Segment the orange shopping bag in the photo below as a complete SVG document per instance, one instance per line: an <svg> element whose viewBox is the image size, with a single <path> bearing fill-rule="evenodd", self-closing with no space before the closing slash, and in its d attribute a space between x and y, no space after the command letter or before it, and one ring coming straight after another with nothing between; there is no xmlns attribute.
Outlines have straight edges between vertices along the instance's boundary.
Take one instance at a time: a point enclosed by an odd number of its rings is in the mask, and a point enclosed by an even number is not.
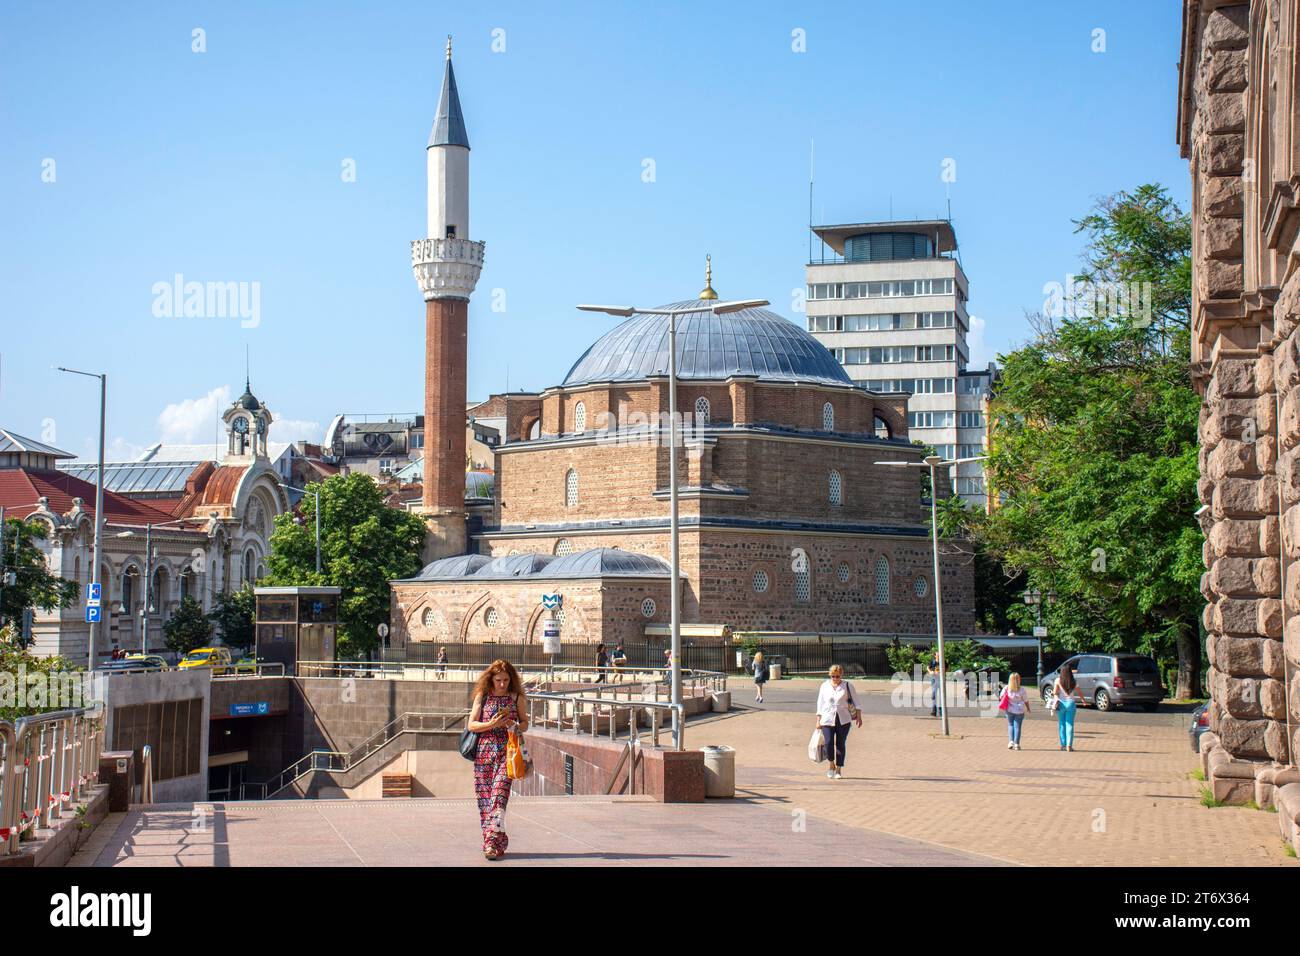
<svg viewBox="0 0 1300 956"><path fill-rule="evenodd" d="M527 774L529 767L521 736L514 730L509 732L506 750L506 762L507 774L510 779L524 779Z"/></svg>

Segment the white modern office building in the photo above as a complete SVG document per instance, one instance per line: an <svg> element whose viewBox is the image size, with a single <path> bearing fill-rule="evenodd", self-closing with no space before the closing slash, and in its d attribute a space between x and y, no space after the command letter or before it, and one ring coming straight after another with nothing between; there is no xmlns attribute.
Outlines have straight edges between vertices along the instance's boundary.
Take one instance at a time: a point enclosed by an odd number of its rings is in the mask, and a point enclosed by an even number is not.
<svg viewBox="0 0 1300 956"><path fill-rule="evenodd" d="M976 456L984 453L986 434L986 401L995 371L992 364L981 370L968 370L968 280L956 255L958 245L951 223L943 219L816 226L813 230L822 245L807 266L807 329L835 355L855 382L876 392L909 392L909 437L935 447L944 458ZM981 462L957 466L953 488L974 506L986 507L986 493Z"/></svg>

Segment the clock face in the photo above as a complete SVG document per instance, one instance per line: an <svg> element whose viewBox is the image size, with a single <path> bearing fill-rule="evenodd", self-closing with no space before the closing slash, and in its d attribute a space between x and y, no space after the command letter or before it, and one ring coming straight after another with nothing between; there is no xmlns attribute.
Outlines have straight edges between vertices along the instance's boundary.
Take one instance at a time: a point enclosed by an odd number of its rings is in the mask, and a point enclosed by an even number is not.
<svg viewBox="0 0 1300 956"><path fill-rule="evenodd" d="M266 423L265 419L259 419L257 422L257 431L259 435L266 433Z"/></svg>
<svg viewBox="0 0 1300 956"><path fill-rule="evenodd" d="M240 417L235 420L233 425L234 431L242 435L248 431L248 422L246 418Z"/></svg>

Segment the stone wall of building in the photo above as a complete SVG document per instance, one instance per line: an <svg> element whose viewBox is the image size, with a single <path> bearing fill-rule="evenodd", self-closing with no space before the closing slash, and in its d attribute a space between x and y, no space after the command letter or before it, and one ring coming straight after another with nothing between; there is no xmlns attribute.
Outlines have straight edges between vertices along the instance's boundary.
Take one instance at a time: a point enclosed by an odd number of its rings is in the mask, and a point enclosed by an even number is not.
<svg viewBox="0 0 1300 956"><path fill-rule="evenodd" d="M1229 4L1207 0L1185 0L1177 139L1192 169L1193 205L1192 375L1204 398L1200 420L1201 520L1206 536L1204 590L1211 732L1202 738L1203 766L1216 798L1277 806L1284 836L1295 841L1300 808L1300 777L1288 768L1300 744L1300 462L1300 271L1296 271L1300 161L1295 148L1296 21L1300 6L1295 0Z"/></svg>

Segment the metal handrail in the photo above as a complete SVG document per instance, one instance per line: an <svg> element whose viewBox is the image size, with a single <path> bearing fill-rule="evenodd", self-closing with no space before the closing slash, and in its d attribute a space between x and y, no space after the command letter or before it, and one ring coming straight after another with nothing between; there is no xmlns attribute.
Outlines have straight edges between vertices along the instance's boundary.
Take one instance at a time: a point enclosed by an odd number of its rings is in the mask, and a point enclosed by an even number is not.
<svg viewBox="0 0 1300 956"><path fill-rule="evenodd" d="M285 664L281 662L260 662L253 666L253 671L248 669L249 665L244 665L244 669L239 669L237 663L232 663L224 673L211 675L214 680L229 678L242 677L285 676Z"/></svg>
<svg viewBox="0 0 1300 956"><path fill-rule="evenodd" d="M153 791L152 746L147 744L142 747L142 778L140 798L140 803L147 805L153 803Z"/></svg>
<svg viewBox="0 0 1300 956"><path fill-rule="evenodd" d="M411 732L449 732L448 723L467 719L470 711L461 711L432 713L410 712L399 715L357 747L348 752L324 750L314 750L293 763L276 777L262 783L244 783L241 788L261 788L263 799L272 797L307 774L319 770L334 772L348 772L401 734ZM427 718L440 718L442 726L436 729L425 726L410 726L416 722L422 722ZM324 766L321 762L321 758L326 758Z"/></svg>
<svg viewBox="0 0 1300 956"><path fill-rule="evenodd" d="M61 818L66 807L85 798L99 777L99 758L103 742L102 720L85 707L52 712L21 718L15 724L0 720L0 808L0 857L17 853L21 834L35 828L48 828L51 820Z"/></svg>
<svg viewBox="0 0 1300 956"><path fill-rule="evenodd" d="M324 661L300 661L297 665L297 676L307 678L334 678L347 676L394 677L419 680L444 679L444 674L449 671L458 674L480 674L487 665L460 663L427 663ZM590 675L628 677L627 683L637 682L642 674L658 684L670 680L671 668L654 666L617 668L612 666L548 664L536 665L516 665L516 670L528 681L536 683L543 679L553 681L572 676L580 677ZM717 671L682 668L683 681L695 692L702 690L723 691L727 689L728 674ZM616 686L621 681L608 681L601 686Z"/></svg>
<svg viewBox="0 0 1300 956"><path fill-rule="evenodd" d="M682 728L675 749L684 750L684 705L665 701L637 699L622 700L576 693L538 692L527 696L529 724L547 727L554 725L558 730L571 729L576 733L582 733L582 723L589 718L590 734L598 737L601 718L608 722L608 736L611 741L617 739L618 716L622 711L627 713L627 741L640 743L641 733L637 720L638 712L645 711L649 712L651 744L658 748L662 712L678 715L677 725ZM558 707L544 707L538 717L538 707L543 701ZM550 716L552 708L558 712L555 717Z"/></svg>

